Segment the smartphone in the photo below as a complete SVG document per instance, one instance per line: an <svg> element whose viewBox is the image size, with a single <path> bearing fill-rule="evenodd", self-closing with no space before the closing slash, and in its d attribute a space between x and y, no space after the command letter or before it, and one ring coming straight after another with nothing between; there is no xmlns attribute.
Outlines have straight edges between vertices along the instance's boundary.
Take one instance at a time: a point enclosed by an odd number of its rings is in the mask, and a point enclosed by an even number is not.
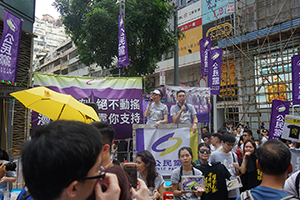
<svg viewBox="0 0 300 200"><path fill-rule="evenodd" d="M136 163L130 162L128 163L124 163L124 166L123 167L125 171L126 171L130 178L130 182L133 188L137 188L137 168Z"/></svg>

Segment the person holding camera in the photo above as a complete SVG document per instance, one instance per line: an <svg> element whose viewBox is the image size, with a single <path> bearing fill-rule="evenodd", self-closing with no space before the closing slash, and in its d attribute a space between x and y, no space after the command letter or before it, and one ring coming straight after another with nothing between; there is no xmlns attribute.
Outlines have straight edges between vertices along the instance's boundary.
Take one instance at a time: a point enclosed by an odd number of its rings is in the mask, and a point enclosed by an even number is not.
<svg viewBox="0 0 300 200"><path fill-rule="evenodd" d="M144 111L144 116L147 117L147 124L154 124L154 128L155 127L159 126L159 124L168 122L168 109L166 105L161 103L161 99L163 96L163 94L161 90L157 89L152 92L152 96L145 112Z"/></svg>
<svg viewBox="0 0 300 200"><path fill-rule="evenodd" d="M4 163L6 166L6 172L4 176L0 179L0 186L2 186L5 190L7 187L7 183L11 183L16 181L16 179L17 179L15 170L16 166L14 163L9 162L9 157L6 151L0 148L0 163Z"/></svg>

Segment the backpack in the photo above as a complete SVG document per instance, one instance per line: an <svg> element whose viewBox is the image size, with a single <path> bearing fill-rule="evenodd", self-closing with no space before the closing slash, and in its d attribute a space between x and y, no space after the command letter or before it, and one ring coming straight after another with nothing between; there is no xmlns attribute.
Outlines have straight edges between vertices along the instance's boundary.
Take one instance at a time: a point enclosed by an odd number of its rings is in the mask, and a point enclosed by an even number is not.
<svg viewBox="0 0 300 200"><path fill-rule="evenodd" d="M247 190L243 192L242 192L240 196L241 198L241 200L254 200L253 196L251 194L251 190ZM289 195L289 196L284 197L279 200L295 200L300 199L300 198L293 195ZM298 187L299 189L299 186Z"/></svg>

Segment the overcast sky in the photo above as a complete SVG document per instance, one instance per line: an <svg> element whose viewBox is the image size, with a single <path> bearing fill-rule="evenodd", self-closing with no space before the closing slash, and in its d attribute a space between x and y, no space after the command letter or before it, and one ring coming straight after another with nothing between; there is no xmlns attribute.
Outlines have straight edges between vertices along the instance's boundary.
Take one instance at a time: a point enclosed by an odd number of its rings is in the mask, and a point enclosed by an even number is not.
<svg viewBox="0 0 300 200"><path fill-rule="evenodd" d="M41 19L43 14L47 14L51 15L54 19L58 19L59 15L59 14L54 7L54 6L50 5L55 1L53 0L36 0L35 12L35 16Z"/></svg>

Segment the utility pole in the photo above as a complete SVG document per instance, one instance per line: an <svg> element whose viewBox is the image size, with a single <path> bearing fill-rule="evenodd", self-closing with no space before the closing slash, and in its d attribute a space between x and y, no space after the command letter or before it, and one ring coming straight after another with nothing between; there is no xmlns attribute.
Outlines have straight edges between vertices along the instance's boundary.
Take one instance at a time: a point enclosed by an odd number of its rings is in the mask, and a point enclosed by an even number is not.
<svg viewBox="0 0 300 200"><path fill-rule="evenodd" d="M177 17L178 13L178 10L177 5L174 5L174 31L176 39L176 43L174 51L174 86L179 86L179 74L178 57L178 15Z"/></svg>

